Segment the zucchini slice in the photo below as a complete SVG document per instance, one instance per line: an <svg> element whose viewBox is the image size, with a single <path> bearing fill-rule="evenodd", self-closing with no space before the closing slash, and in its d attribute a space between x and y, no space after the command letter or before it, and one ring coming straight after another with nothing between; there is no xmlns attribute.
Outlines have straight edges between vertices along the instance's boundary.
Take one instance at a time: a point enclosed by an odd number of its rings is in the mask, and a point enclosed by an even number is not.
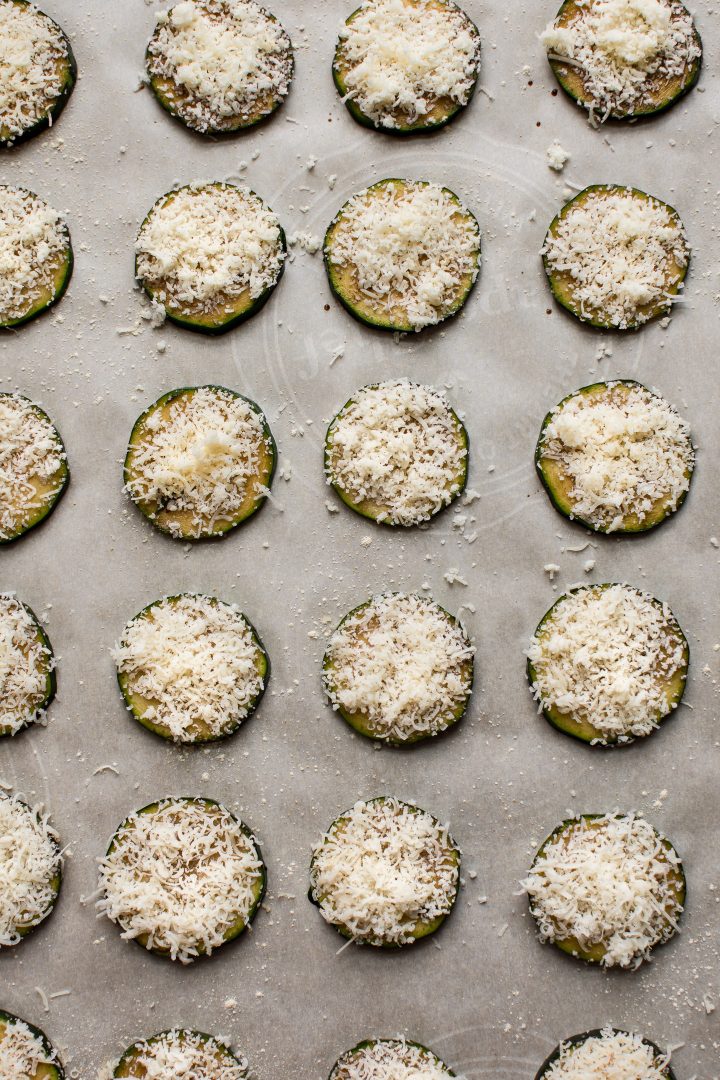
<svg viewBox="0 0 720 1080"><path fill-rule="evenodd" d="M98 910L120 926L123 939L130 940L159 955L188 964L238 937L252 922L262 901L266 886L266 868L257 842L248 827L221 804L206 798L175 797L160 800L135 811L118 827L100 864L100 892Z"/></svg>
<svg viewBox="0 0 720 1080"><path fill-rule="evenodd" d="M399 332L420 331L458 313L468 298L479 274L481 245L478 221L450 189L425 181L385 179L352 196L333 219L324 238L324 260L331 290L351 315L369 326Z"/></svg>
<svg viewBox="0 0 720 1080"><path fill-rule="evenodd" d="M318 907L322 917L345 937L357 943L386 948L396 948L408 945L437 931L452 910L458 895L460 878L460 852L445 826L425 810L390 796L382 796L357 803L335 820L314 850L311 862L309 900Z"/></svg>
<svg viewBox="0 0 720 1080"><path fill-rule="evenodd" d="M637 968L657 945L667 942L676 932L687 894L683 866L673 845L646 820L631 814L606 814L585 814L563 821L540 846L523 887L528 894L531 914L537 923L540 939L579 959L606 967Z"/></svg>
<svg viewBox="0 0 720 1080"><path fill-rule="evenodd" d="M677 1080L670 1064L670 1056L648 1039L621 1029L606 1027L584 1032L562 1041L542 1064L534 1080L608 1080L610 1070L617 1067L618 1075L631 1075L640 1080Z"/></svg>
<svg viewBox="0 0 720 1080"><path fill-rule="evenodd" d="M674 104L697 84L702 61L702 43L689 12L679 0L659 0L664 10L656 13L656 20L650 21L638 0L583 0L565 0L556 17L541 37L548 52L549 63L562 89L587 112L594 126L608 119L632 119L662 112Z"/></svg>
<svg viewBox="0 0 720 1080"><path fill-rule="evenodd" d="M343 1054L336 1062L329 1075L329 1080L386 1080L391 1076L396 1080L445 1080L456 1075L441 1059L425 1046L412 1040L379 1038L361 1042Z"/></svg>
<svg viewBox="0 0 720 1080"><path fill-rule="evenodd" d="M460 496L467 485L469 434L442 392L403 379L365 386L349 399L329 425L325 441L325 471L327 480L345 504L362 516L384 524L410 527L427 521Z"/></svg>
<svg viewBox="0 0 720 1080"><path fill-rule="evenodd" d="M11 1080L65 1080L65 1073L54 1048L43 1031L26 1021L13 1014L0 1010L0 1068L4 1068L2 1075Z"/></svg>
<svg viewBox="0 0 720 1080"><path fill-rule="evenodd" d="M222 182L177 187L159 198L142 223L136 242L135 273L150 299L162 309L169 320L187 329L213 335L225 333L258 312L267 301L282 275L287 252L285 234L275 214L253 191Z"/></svg>
<svg viewBox="0 0 720 1080"><path fill-rule="evenodd" d="M66 490L70 476L65 448L59 433L43 410L28 399L18 394L0 392L0 545L16 540L49 516Z"/></svg>
<svg viewBox="0 0 720 1080"><path fill-rule="evenodd" d="M527 671L531 688L547 721L560 731L592 745L625 745L640 737L647 737L676 710L684 694L689 664L689 645L668 605L626 584L607 583L574 588L558 599L539 623L529 647Z"/></svg>
<svg viewBox="0 0 720 1080"><path fill-rule="evenodd" d="M481 46L478 29L462 9L450 0L403 0L398 4L392 0L364 0L346 21L338 41L333 62L333 76L336 87L352 117L363 126L399 135L428 131L445 125L467 105L473 95L479 75Z"/></svg>
<svg viewBox="0 0 720 1080"><path fill-rule="evenodd" d="M348 724L361 735L395 747L407 746L440 734L458 722L465 713L472 690L474 667L474 649L458 620L429 598L412 594L387 593L377 595L348 613L331 636L323 661L323 686L333 707Z"/></svg>
<svg viewBox="0 0 720 1080"><path fill-rule="evenodd" d="M57 23L27 0L0 0L0 82L4 91L0 108L0 147L9 147L32 137L54 124L67 103L76 82L77 66L69 40Z"/></svg>
<svg viewBox="0 0 720 1080"><path fill-rule="evenodd" d="M544 419L535 453L536 466L551 501L561 514L598 532L628 534L646 532L664 521L681 507L689 489L695 461L689 426L667 401L635 380L615 380L590 384L565 397Z"/></svg>
<svg viewBox="0 0 720 1080"><path fill-rule="evenodd" d="M68 288L73 269L73 252L68 228L50 205L34 193L24 188L0 185L0 329L12 329L30 321L57 303Z"/></svg>
<svg viewBox="0 0 720 1080"><path fill-rule="evenodd" d="M124 465L124 488L142 513L161 531L177 539L192 540L225 535L257 512L268 496L276 466L277 449L265 416L255 403L239 394L220 386L207 385L173 390L163 395L138 418L132 430Z"/></svg>
<svg viewBox="0 0 720 1080"><path fill-rule="evenodd" d="M141 725L163 738L184 744L200 744L224 738L234 733L255 710L266 689L269 672L268 657L252 625L235 605L226 604L216 598L197 594L181 594L163 598L147 606L128 623L114 652L118 681L128 709Z"/></svg>
<svg viewBox="0 0 720 1080"><path fill-rule="evenodd" d="M615 185L593 185L586 188L565 205L551 223L541 253L552 293L557 301L580 320L598 328L624 330L636 329L650 320L668 314L682 289L691 256L681 218L670 205L637 189Z"/></svg>
<svg viewBox="0 0 720 1080"><path fill-rule="evenodd" d="M47 816L38 809L30 806L16 797L0 794L0 835L5 839L0 849L0 950L17 945L53 912L60 890L62 879L62 858L57 836L49 824Z"/></svg>
<svg viewBox="0 0 720 1080"><path fill-rule="evenodd" d="M214 1036L198 1031L177 1028L161 1032L147 1039L140 1039L128 1047L111 1073L114 1078L135 1078L145 1080L149 1076L175 1077L186 1076L195 1080L245 1080L248 1070L247 1062L234 1054L226 1044Z"/></svg>
<svg viewBox="0 0 720 1080"><path fill-rule="evenodd" d="M49 639L31 608L17 599L13 594L0 594L0 737L13 736L35 723L42 722L56 692L55 658Z"/></svg>

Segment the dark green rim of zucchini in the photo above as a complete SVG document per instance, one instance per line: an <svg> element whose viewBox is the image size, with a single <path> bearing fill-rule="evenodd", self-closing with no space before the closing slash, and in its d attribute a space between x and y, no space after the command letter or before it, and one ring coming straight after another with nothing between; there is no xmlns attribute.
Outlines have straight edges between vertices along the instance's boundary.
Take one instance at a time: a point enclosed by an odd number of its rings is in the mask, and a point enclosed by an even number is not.
<svg viewBox="0 0 720 1080"><path fill-rule="evenodd" d="M259 658L262 669L259 673L263 679L263 687L248 706L245 716L235 722L231 728L219 735L196 735L191 738L175 739L164 725L155 723L143 717L133 700L134 696L128 685L129 677L125 672L117 671L117 681L127 710L140 725L150 732L167 741L185 746L202 745L223 741L233 735L252 717L265 693L269 681L271 668L269 656L254 626L244 613L237 611L237 615L249 630L253 640L259 651ZM157 605L186 598L197 598L207 600L216 606L231 607L231 605L213 596L195 593L181 593L161 598L147 605L136 614L125 627L124 633L128 626L147 615Z"/></svg>
<svg viewBox="0 0 720 1080"><path fill-rule="evenodd" d="M377 1038L363 1040L345 1052L337 1059L330 1072L328 1080L335 1080L342 1075L342 1070L349 1061L363 1050L377 1046L402 1047L409 1047L419 1050L431 1060L433 1064L439 1067L451 1076L456 1076L455 1072L440 1058L431 1050L422 1043L409 1039L379 1037Z"/></svg>
<svg viewBox="0 0 720 1080"><path fill-rule="evenodd" d="M67 224L61 220L62 229L66 244L64 252L54 274L52 295L44 296L33 302L29 308L19 317L10 319L0 319L0 330L14 330L33 320L51 308L59 302L67 290L72 276L74 265L74 257L70 234ZM26 193L33 198L44 200L34 192L27 188L19 186L15 189ZM12 185L0 185L0 189L7 187Z"/></svg>
<svg viewBox="0 0 720 1080"><path fill-rule="evenodd" d="M70 474L65 445L58 430L45 411L30 399L22 395L4 392L0 392L0 398L8 397L21 400L31 406L35 413L50 425L53 430L55 440L58 444L60 450L65 456L58 470L54 475L58 478L58 487L54 494L45 502L43 506L38 508L28 520L11 535L0 537L0 546L14 542L24 536L48 517L56 507L65 493L70 481Z"/></svg>
<svg viewBox="0 0 720 1080"><path fill-rule="evenodd" d="M56 1058L52 1065L43 1065L42 1080L65 1080L65 1072L57 1056L57 1052L44 1032L32 1023L16 1015L0 1009L0 1027L11 1028L19 1024L23 1024L40 1043L46 1056L50 1058Z"/></svg>
<svg viewBox="0 0 720 1080"><path fill-rule="evenodd" d="M544 1080L553 1065L561 1056L563 1050L569 1047L576 1048L582 1045L590 1039L600 1038L607 1029L593 1029L573 1036L562 1041L545 1060L535 1076L535 1080ZM644 1037L640 1037L643 1044L652 1049L657 1059L661 1059L666 1056L654 1042ZM663 1071L663 1076L668 1080L677 1080L669 1063ZM610 1028L614 1035L620 1034L632 1036L634 1034L626 1029Z"/></svg>
<svg viewBox="0 0 720 1080"><path fill-rule="evenodd" d="M212 1043L218 1054L230 1064L237 1065L242 1068L244 1064L233 1052L225 1042L213 1035L200 1031L184 1028L174 1028L165 1030L145 1039L138 1039L125 1050L114 1069L112 1076L116 1078L143 1076L145 1073L134 1073L126 1070L132 1069L135 1064L142 1064L138 1060L146 1048L162 1041L168 1036L175 1036L182 1040L189 1038L204 1043Z"/></svg>
<svg viewBox="0 0 720 1080"><path fill-rule="evenodd" d="M31 607L18 599L18 603L29 617L35 629L36 637L45 653L46 664L45 685L45 692L42 701L35 705L22 726L14 731L0 723L0 738L10 738L31 727L36 723L38 713L47 711L57 692L57 682L56 669L54 663L54 654L49 637Z"/></svg>
<svg viewBox="0 0 720 1080"><path fill-rule="evenodd" d="M34 922L24 925L17 925L13 927L21 939L13 946L0 946L0 954L6 948L15 948L48 919L53 912L57 903L62 886L63 874L60 846L54 836L48 836L48 841L51 845L57 857L57 869L49 883L52 895L47 907L41 916ZM39 822L43 821L37 809L22 800L16 799L16 803L27 810ZM8 796L0 796L0 798L8 798Z"/></svg>

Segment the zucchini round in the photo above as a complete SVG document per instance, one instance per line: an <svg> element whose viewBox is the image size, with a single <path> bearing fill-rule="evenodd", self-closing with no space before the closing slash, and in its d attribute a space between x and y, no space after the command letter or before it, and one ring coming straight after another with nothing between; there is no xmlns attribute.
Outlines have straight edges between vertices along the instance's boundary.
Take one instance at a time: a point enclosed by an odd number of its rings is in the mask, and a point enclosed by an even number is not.
<svg viewBox="0 0 720 1080"><path fill-rule="evenodd" d="M653 529L680 508L689 490L695 459L689 426L663 398L632 379L589 384L564 398L544 419L534 458L544 486L554 506L561 514L591 529L604 533L635 534Z"/></svg>
<svg viewBox="0 0 720 1080"><path fill-rule="evenodd" d="M380 1038L363 1041L344 1053L335 1063L329 1075L329 1080L384 1080L391 1075L394 1080L445 1080L456 1075L441 1059L425 1046L415 1041L397 1038Z"/></svg>
<svg viewBox="0 0 720 1080"><path fill-rule="evenodd" d="M21 537L49 516L66 490L70 476L65 448L59 433L43 409L19 394L0 393L0 544L8 543Z"/></svg>
<svg viewBox="0 0 720 1080"><path fill-rule="evenodd" d="M276 466L277 449L265 416L255 403L239 394L220 386L207 385L173 390L163 395L138 418L132 430L124 464L124 486L131 499L154 526L176 539L191 540L223 536L257 512L268 496Z"/></svg>
<svg viewBox="0 0 720 1080"><path fill-rule="evenodd" d="M323 661L323 683L330 702L348 724L362 736L396 747L408 746L440 734L458 722L465 713L472 690L474 667L474 650L458 620L429 598L412 594L378 594L348 613L331 636Z"/></svg>
<svg viewBox="0 0 720 1080"><path fill-rule="evenodd" d="M0 738L15 735L35 723L41 722L56 693L55 659L49 639L31 608L17 599L13 594L0 594Z"/></svg>
<svg viewBox="0 0 720 1080"><path fill-rule="evenodd" d="M311 862L309 900L318 907L322 917L345 937L356 942L384 948L397 948L411 944L436 932L452 910L458 895L460 876L460 852L445 827L427 811L388 795L357 803L335 820L314 850ZM367 892L364 902L356 894L363 889ZM348 880L352 883L344 892L343 885Z"/></svg>
<svg viewBox="0 0 720 1080"><path fill-rule="evenodd" d="M429 520L461 495L467 484L469 434L443 393L404 379L365 386L348 400L329 425L326 436L324 458L326 478L344 503L363 517L392 526L413 526Z"/></svg>
<svg viewBox="0 0 720 1080"><path fill-rule="evenodd" d="M27 0L1 0L0 5L0 78L3 88L3 101L0 110L0 147L9 147L32 137L54 124L70 98L77 78L77 66L69 40L57 23Z"/></svg>
<svg viewBox="0 0 720 1080"><path fill-rule="evenodd" d="M100 911L121 927L123 939L132 940L153 953L186 964L211 953L243 933L255 917L266 891L266 869L259 847L249 828L220 803L206 798L174 797L153 802L130 815L117 829L100 864ZM132 893L138 879L154 891L144 897Z"/></svg>
<svg viewBox="0 0 720 1080"><path fill-rule="evenodd" d="M624 1067L639 1080L676 1080L668 1054L662 1052L659 1047L648 1039L621 1029L607 1027L584 1032L561 1042L542 1064L534 1080L608 1080L608 1070L616 1063L621 1073Z"/></svg>
<svg viewBox="0 0 720 1080"><path fill-rule="evenodd" d="M365 325L397 332L419 331L457 314L466 302L479 274L481 245L478 221L451 190L425 181L385 179L352 196L339 210L325 234L324 260L331 291L349 312Z"/></svg>
<svg viewBox="0 0 720 1080"><path fill-rule="evenodd" d="M240 4L219 0L193 0L192 5L184 3L161 13L146 52L146 67L150 85L161 106L172 116L194 131L206 136L227 135L257 125L277 110L289 92L294 66L293 49L288 35L278 20L253 0L245 0Z"/></svg>
<svg viewBox="0 0 720 1080"><path fill-rule="evenodd" d="M215 598L197 594L181 594L163 598L147 606L127 624L115 652L118 682L128 710L142 726L165 739L184 744L200 744L228 737L254 712L266 689L269 672L269 660L253 626L238 609Z"/></svg>
<svg viewBox="0 0 720 1080"><path fill-rule="evenodd" d="M681 218L670 205L638 189L614 185L593 185L586 188L565 205L550 224L541 253L552 294L562 306L581 321L602 329L630 330L638 328L652 319L667 315L683 286L690 259L690 252Z"/></svg>
<svg viewBox="0 0 720 1080"><path fill-rule="evenodd" d="M225 333L258 312L268 300L282 275L287 252L285 234L275 214L253 191L222 182L177 187L158 199L143 221L136 242L135 273L150 299L161 307L169 320L187 329L213 335Z"/></svg>
<svg viewBox="0 0 720 1080"><path fill-rule="evenodd" d="M8 1080L65 1080L65 1073L54 1048L42 1030L13 1014L0 1010L0 1062L7 1060L10 1071L2 1073Z"/></svg>
<svg viewBox="0 0 720 1080"><path fill-rule="evenodd" d="M112 1073L113 1078L135 1078L145 1080L149 1075L160 1076L155 1070L162 1067L165 1061L171 1062L172 1076L186 1076L195 1080L244 1080L248 1072L247 1062L242 1058L237 1057L225 1043L212 1035L188 1029L171 1029L159 1033L147 1039L138 1040L126 1049ZM171 1073L163 1071L161 1077L171 1080Z"/></svg>
<svg viewBox="0 0 720 1080"><path fill-rule="evenodd" d="M17 798L0 794L0 834L5 839L0 849L0 894L2 913L0 920L0 949L14 946L22 941L52 913L58 898L62 882L62 858L57 836L44 814Z"/></svg>
<svg viewBox="0 0 720 1080"><path fill-rule="evenodd" d="M24 188L0 184L0 329L13 329L32 320L58 302L67 289L73 271L73 254L69 231L66 225L48 203L32 192Z"/></svg>
<svg viewBox="0 0 720 1080"><path fill-rule="evenodd" d="M402 0L400 7L391 0L364 0L346 21L337 44L332 68L335 85L350 115L363 126L399 135L430 131L446 124L467 106L476 88L480 65L480 37L477 28L464 11L450 0Z"/></svg>

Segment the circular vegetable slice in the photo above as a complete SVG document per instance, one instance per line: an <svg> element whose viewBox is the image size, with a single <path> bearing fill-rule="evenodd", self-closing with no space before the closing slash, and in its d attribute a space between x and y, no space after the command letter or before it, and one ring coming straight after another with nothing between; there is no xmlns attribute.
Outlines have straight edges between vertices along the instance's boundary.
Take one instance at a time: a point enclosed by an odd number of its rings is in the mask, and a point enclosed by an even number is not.
<svg viewBox="0 0 720 1080"><path fill-rule="evenodd" d="M179 797L160 800L134 812L119 826L100 865L98 910L121 927L123 939L136 941L151 952L187 964L238 937L254 919L266 889L266 869L257 843L250 829L221 804L209 799Z"/></svg>
<svg viewBox="0 0 720 1080"><path fill-rule="evenodd" d="M10 1013L0 1010L0 1074L10 1080L64 1080L66 1075L60 1062L56 1051L43 1031L24 1020Z"/></svg>
<svg viewBox="0 0 720 1080"><path fill-rule="evenodd" d="M132 430L124 466L124 487L141 512L159 529L177 539L190 540L222 536L252 516L265 502L271 486L277 459L276 446L264 414L254 402L226 388L209 385L175 390L162 396L139 417Z"/></svg>
<svg viewBox="0 0 720 1080"><path fill-rule="evenodd" d="M144 1080L148 1077L156 1077L161 1080L187 1076L193 1080L243 1080L247 1075L248 1067L245 1059L236 1056L226 1044L212 1035L187 1029L170 1029L146 1039L141 1039L129 1046L114 1069L112 1076L116 1078L133 1078Z"/></svg>
<svg viewBox="0 0 720 1080"><path fill-rule="evenodd" d="M410 944L437 931L455 905L459 887L460 852L443 824L426 811L390 796L383 796L356 803L333 822L314 850L311 862L309 899L317 906L323 918L343 935L359 944L393 948Z"/></svg>
<svg viewBox="0 0 720 1080"><path fill-rule="evenodd" d="M528 651L528 680L546 719L560 731L592 745L622 745L651 734L679 705L685 688L689 663L689 645L668 605L625 584L608 583L572 589L552 606L538 625Z"/></svg>
<svg viewBox="0 0 720 1080"><path fill-rule="evenodd" d="M418 331L459 313L477 280L480 264L480 235L478 222L451 190L425 181L385 179L352 196L339 211L326 232L324 247L325 266L332 292L352 315L369 326L400 332Z"/></svg>
<svg viewBox="0 0 720 1080"><path fill-rule="evenodd" d="M449 0L365 0L346 21L339 38L333 63L333 79L346 107L355 120L364 126L396 134L404 134L435 129L447 123L468 104L474 92L479 74L481 45L477 28L461 8Z"/></svg>
<svg viewBox="0 0 720 1080"><path fill-rule="evenodd" d="M325 476L344 503L364 517L389 525L412 526L428 520L461 495L466 486L468 465L468 433L442 392L403 379L365 386L350 398L329 425L325 441Z"/></svg>
<svg viewBox="0 0 720 1080"><path fill-rule="evenodd" d="M333 706L352 728L366 737L397 747L410 745L439 734L458 722L465 713L472 689L475 651L458 620L429 598L410 594L378 594L352 611L341 622L331 637L323 661L324 688Z"/></svg>
<svg viewBox="0 0 720 1080"><path fill-rule="evenodd" d="M205 595L181 594L160 599L146 607L128 623L114 652L119 684L128 709L140 724L161 737L183 744L200 744L226 737L234 733L255 710L266 689L269 672L268 657L252 625L237 607Z"/></svg>
<svg viewBox="0 0 720 1080"><path fill-rule="evenodd" d="M637 1080L675 1080L675 1075L669 1064L670 1058L653 1042L636 1034L615 1028L607 1027L581 1033L563 1041L547 1058L536 1075L535 1080L607 1080L610 1069L618 1069L618 1075L634 1076Z"/></svg>
<svg viewBox="0 0 720 1080"><path fill-rule="evenodd" d="M0 948L15 946L51 914L60 892L62 877L62 858L57 836L49 824L47 816L14 796L0 795L0 834L4 841L0 848Z"/></svg>
<svg viewBox="0 0 720 1080"><path fill-rule="evenodd" d="M387 1080L391 1075L394 1080L445 1080L456 1075L438 1056L420 1043L404 1039L373 1039L363 1041L343 1054L337 1061L330 1072L329 1080Z"/></svg>
<svg viewBox="0 0 720 1080"><path fill-rule="evenodd" d="M149 298L163 309L167 318L188 329L210 334L225 333L258 312L268 299L281 277L287 253L285 235L274 212L251 190L220 182L178 187L159 198L142 223L136 243L135 272Z"/></svg>
<svg viewBox="0 0 720 1080"><path fill-rule="evenodd" d="M0 544L7 543L20 537L42 521L51 513L66 490L70 476L65 448L59 433L43 409L19 394L0 393Z"/></svg>
<svg viewBox="0 0 720 1080"><path fill-rule="evenodd" d="M592 124L603 123L607 118L630 119L655 114L670 107L696 85L702 62L702 43L689 12L679 0L597 0L565 0L554 21L540 37L548 52L549 63L562 89L583 108L587 109Z"/></svg>
<svg viewBox="0 0 720 1080"><path fill-rule="evenodd" d="M636 968L649 957L652 949L673 937L685 902L686 884L682 864L672 844L644 819L631 814L584 814L562 822L547 838L538 851L523 886L528 895L531 913L537 924L541 941L550 942L568 955L606 967Z"/></svg>
<svg viewBox="0 0 720 1080"><path fill-rule="evenodd" d="M68 287L73 268L73 254L68 228L48 203L27 189L0 184L0 328L8 329L20 326L41 314L59 301Z"/></svg>
<svg viewBox="0 0 720 1080"><path fill-rule="evenodd" d="M72 93L77 75L77 66L68 38L54 21L27 0L0 0L0 83L3 87L0 102L0 147L9 146L32 137L55 123Z"/></svg>
<svg viewBox="0 0 720 1080"><path fill-rule="evenodd" d="M189 128L203 135L230 134L258 124L277 110L289 92L294 67L293 50L288 34L276 18L253 0L185 0L167 10L159 13L156 28L147 47L146 66L150 85L163 108Z"/></svg>
<svg viewBox="0 0 720 1080"><path fill-rule="evenodd" d="M695 459L689 426L666 400L632 379L590 384L564 398L544 419L534 457L543 483L556 509L565 516L599 532L627 534L646 532L663 522L681 506L689 490Z"/></svg>
<svg viewBox="0 0 720 1080"><path fill-rule="evenodd" d="M35 723L41 722L56 693L55 659L49 639L31 608L20 601L12 594L0 594L0 737L12 736Z"/></svg>
<svg viewBox="0 0 720 1080"><path fill-rule="evenodd" d="M615 185L593 185L586 188L566 204L551 223L541 253L552 293L557 301L580 320L598 328L623 330L636 329L650 320L669 313L682 288L689 264L690 254L682 221L676 211L666 203L637 189Z"/></svg>

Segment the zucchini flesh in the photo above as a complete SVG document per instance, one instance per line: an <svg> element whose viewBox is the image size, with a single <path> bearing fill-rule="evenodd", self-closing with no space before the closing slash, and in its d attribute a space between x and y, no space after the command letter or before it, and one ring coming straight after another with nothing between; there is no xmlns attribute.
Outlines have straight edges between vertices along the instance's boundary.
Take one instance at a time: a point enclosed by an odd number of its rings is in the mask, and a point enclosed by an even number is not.
<svg viewBox="0 0 720 1080"><path fill-rule="evenodd" d="M21 1040L20 1045L25 1046L30 1039L39 1045L39 1053L47 1060L38 1064L33 1072L13 1077L12 1080L65 1080L65 1073L58 1059L56 1051L43 1031L32 1024L11 1013L0 1010L0 1048L5 1040Z"/></svg>
<svg viewBox="0 0 720 1080"><path fill-rule="evenodd" d="M48 477L42 477L35 473L24 477L24 485L10 496L9 503L3 507L3 514L9 518L7 525L0 528L0 545L12 542L24 535L50 515L64 494L70 479L69 468L63 442L59 433L46 413L39 407L25 398L20 397L21 403L32 410L41 421L48 426L59 452L63 457L57 469ZM0 405L5 398L9 404L15 400L20 396L7 393L0 393ZM4 452L0 435L0 456Z"/></svg>
<svg viewBox="0 0 720 1080"><path fill-rule="evenodd" d="M407 1039L396 1039L376 1038L362 1041L342 1055L335 1063L330 1072L328 1080L357 1080L357 1075L366 1075L365 1071L359 1074L357 1068L366 1069L365 1063L370 1055L369 1074L372 1078L372 1063L376 1062L380 1065L386 1062L391 1066L395 1062L401 1063L411 1070L409 1074L421 1080L423 1074L422 1069L424 1063L450 1077L456 1075L435 1053L419 1042Z"/></svg>
<svg viewBox="0 0 720 1080"><path fill-rule="evenodd" d="M7 700L3 700L7 691L7 686L4 681L4 677L0 677L0 738L13 736L37 722L39 715L45 712L55 697L57 686L54 655L50 641L32 609L28 605L18 601L19 606L32 625L35 637L33 644L39 645L39 660L35 667L43 682L42 692L28 695L26 699L26 719L19 728L16 722L8 721ZM0 620L4 617L0 606ZM5 685L5 694L2 693Z"/></svg>
<svg viewBox="0 0 720 1080"><path fill-rule="evenodd" d="M232 1069L233 1080L247 1075L247 1066L225 1044L213 1036L206 1033L187 1029L171 1029L157 1034L147 1039L138 1040L126 1049L115 1068L112 1075L116 1078L136 1078L142 1080L147 1076L147 1063L152 1060L156 1050L164 1051L166 1047L182 1050L186 1045L191 1050L198 1050L203 1053L202 1076L206 1075L204 1069L216 1066L224 1076ZM212 1073L207 1072L208 1080L212 1079ZM192 1076L201 1075L193 1069Z"/></svg>
<svg viewBox="0 0 720 1080"><path fill-rule="evenodd" d="M73 272L74 259L69 230L64 223L59 222L63 243L61 248L47 256L42 266L42 280L37 281L33 287L22 289L22 302L6 309L0 308L0 329L14 329L29 322L59 302L67 289ZM8 185L0 185L0 216L3 212L2 200L3 192L7 192L7 198L11 205L13 197L19 195L28 206L37 203L45 203L35 193L23 188L15 188Z"/></svg>
<svg viewBox="0 0 720 1080"><path fill-rule="evenodd" d="M613 1034L631 1035L631 1033L622 1029L614 1028L589 1030L562 1041L545 1060L535 1076L535 1080L544 1080L551 1075L552 1068L564 1052L581 1046L589 1040L600 1038L609 1031ZM644 1037L640 1040L653 1051L658 1061L664 1060L667 1056L655 1043ZM662 1071L662 1075L668 1080L676 1080L675 1075L669 1063Z"/></svg>
<svg viewBox="0 0 720 1080"><path fill-rule="evenodd" d="M50 894L45 907L36 918L27 918L23 921L14 923L11 928L20 940L12 943L0 945L0 954L3 948L11 948L21 942L47 919L53 912L59 896L62 884L62 854L54 833L50 833L44 826L45 819L38 810L18 798L2 795L0 801L6 805L12 801L13 810L33 818L43 832L43 840L47 841L48 849L52 854L54 872L45 881ZM26 883L26 898L29 906L33 881ZM12 858L13 853L12 848L6 848L6 859Z"/></svg>

